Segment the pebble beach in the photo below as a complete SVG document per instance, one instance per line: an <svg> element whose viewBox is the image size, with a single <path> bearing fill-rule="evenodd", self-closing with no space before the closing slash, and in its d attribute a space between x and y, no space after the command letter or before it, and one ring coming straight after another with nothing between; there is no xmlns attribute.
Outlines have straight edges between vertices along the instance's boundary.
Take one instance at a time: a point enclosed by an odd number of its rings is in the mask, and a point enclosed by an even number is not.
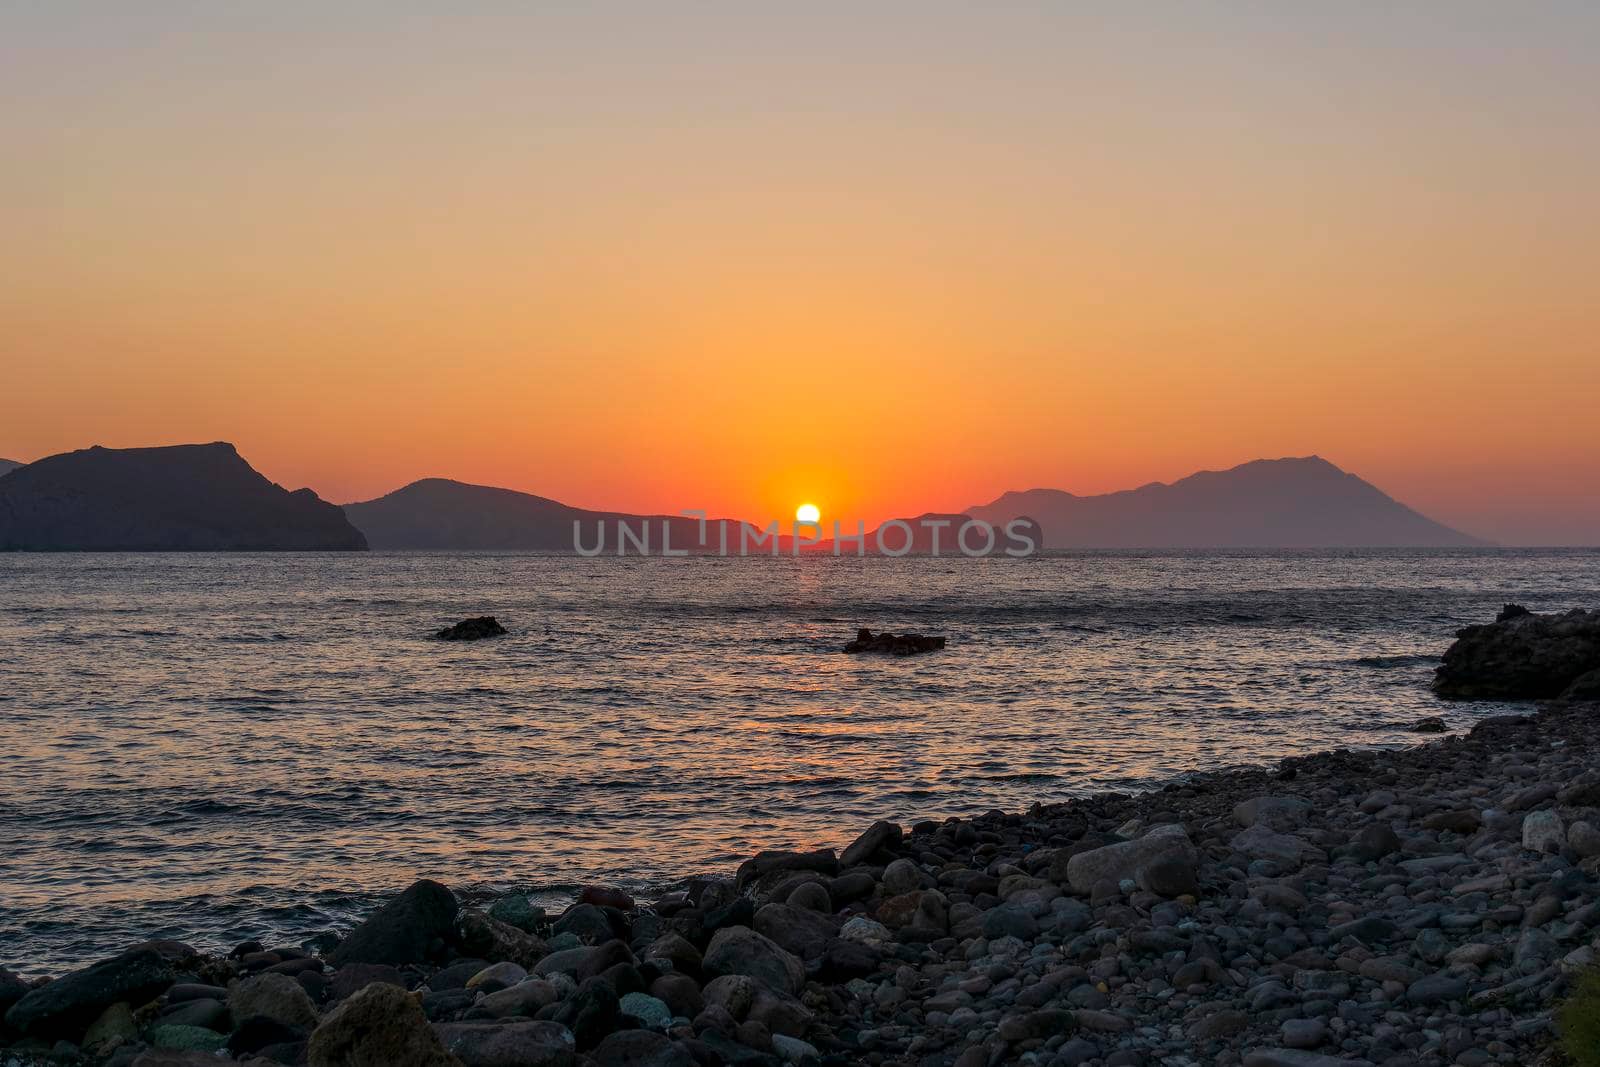
<svg viewBox="0 0 1600 1067"><path fill-rule="evenodd" d="M1591 703L1555 702L1401 751L1342 750L1285 760L1273 767L1192 775L1160 789L905 826L880 821L841 852L765 852L647 903L597 884L556 915L514 896L470 909L438 882L420 881L334 945L241 945L226 958L203 957L179 942L151 942L49 983L0 976L6 1067L56 1062L155 1067L216 1063L500 1067L516 1065L867 1064L972 1067L1001 1064L1296 1067L1529 1064L1551 1061L1556 1006L1594 960L1600 925L1600 776Z"/></svg>

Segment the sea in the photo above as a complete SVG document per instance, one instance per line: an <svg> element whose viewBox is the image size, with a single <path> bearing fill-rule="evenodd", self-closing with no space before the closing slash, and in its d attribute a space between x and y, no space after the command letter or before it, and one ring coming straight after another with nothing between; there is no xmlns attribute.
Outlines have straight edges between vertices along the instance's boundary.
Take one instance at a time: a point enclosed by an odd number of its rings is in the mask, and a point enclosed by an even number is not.
<svg viewBox="0 0 1600 1067"><path fill-rule="evenodd" d="M149 938L177 938L209 951L251 939L293 945L349 927L387 895L426 875L477 901L516 890L558 908L584 883L613 883L645 896L695 874L724 873L761 848L841 846L876 818L911 823L1156 786L1188 774L1338 747L1401 747L1428 740L1410 727L1437 714L1455 731L1508 705L1440 703L1428 688L1437 659L1459 627L1489 620L1506 601L1545 611L1600 606L1600 551L1513 550L1081 553L1024 558L582 558L495 554L0 554L0 964L28 976L62 973ZM842 653L858 627L945 635L945 650L902 659ZM443 624L494 614L511 633L471 644L432 640Z"/></svg>

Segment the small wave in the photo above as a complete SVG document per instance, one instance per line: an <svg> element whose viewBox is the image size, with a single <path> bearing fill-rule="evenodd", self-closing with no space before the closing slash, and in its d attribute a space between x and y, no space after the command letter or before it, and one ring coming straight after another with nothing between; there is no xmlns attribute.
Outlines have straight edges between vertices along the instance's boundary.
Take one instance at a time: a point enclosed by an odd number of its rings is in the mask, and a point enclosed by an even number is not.
<svg viewBox="0 0 1600 1067"><path fill-rule="evenodd" d="M1425 653L1410 654L1382 655L1356 657L1352 662L1358 666L1380 669L1389 669L1436 664L1441 660L1437 654Z"/></svg>

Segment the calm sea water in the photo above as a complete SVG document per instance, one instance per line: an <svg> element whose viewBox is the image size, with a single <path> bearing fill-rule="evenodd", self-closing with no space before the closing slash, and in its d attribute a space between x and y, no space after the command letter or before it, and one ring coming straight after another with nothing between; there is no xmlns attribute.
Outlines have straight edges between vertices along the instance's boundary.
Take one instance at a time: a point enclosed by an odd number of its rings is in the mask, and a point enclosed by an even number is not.
<svg viewBox="0 0 1600 1067"><path fill-rule="evenodd" d="M1460 625L1487 619L1508 599L1539 609L1600 605L1600 553L1489 551L1412 553L1068 555L1030 559L573 559L495 555L0 555L0 963L33 975L98 958L143 937L177 937L211 949L252 937L291 942L349 923L382 895L426 874L473 895L524 888L560 901L575 885L598 878L643 889L732 862L762 847L844 844L866 821L970 814L1101 790L1143 788L1188 771L1332 747L1411 745L1410 722L1438 713L1457 726L1503 707L1440 705L1426 690L1434 659ZM904 660L846 656L838 650L860 625L947 634L947 651ZM514 631L504 639L456 646L427 640L437 626L477 613L495 614Z"/></svg>

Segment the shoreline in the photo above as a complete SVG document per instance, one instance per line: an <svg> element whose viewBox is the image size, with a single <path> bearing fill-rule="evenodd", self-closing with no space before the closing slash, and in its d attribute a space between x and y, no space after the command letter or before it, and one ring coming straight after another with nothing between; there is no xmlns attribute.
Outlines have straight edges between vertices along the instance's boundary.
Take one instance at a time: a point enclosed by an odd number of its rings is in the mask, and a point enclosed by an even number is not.
<svg viewBox="0 0 1600 1067"><path fill-rule="evenodd" d="M1495 716L1434 742L1391 749L1339 750L1184 776L1157 788L902 827L877 823L843 852L760 852L729 878L700 875L642 908L622 891L591 885L563 915L548 917L513 895L479 911L431 882L411 887L324 954L248 945L225 960L161 941L32 988L0 973L0 1065L81 1050L84 1062L163 1067L186 1047L208 1057L223 1047L254 1063L358 1063L328 1051L361 1012L377 1011L416 1063L638 1063L1106 1064L1516 1064L1532 1064L1551 1040L1550 1012L1576 972L1593 963L1600 924L1600 743L1588 740L1598 704L1550 704L1527 716ZM395 984L414 992L379 1005Z"/></svg>

